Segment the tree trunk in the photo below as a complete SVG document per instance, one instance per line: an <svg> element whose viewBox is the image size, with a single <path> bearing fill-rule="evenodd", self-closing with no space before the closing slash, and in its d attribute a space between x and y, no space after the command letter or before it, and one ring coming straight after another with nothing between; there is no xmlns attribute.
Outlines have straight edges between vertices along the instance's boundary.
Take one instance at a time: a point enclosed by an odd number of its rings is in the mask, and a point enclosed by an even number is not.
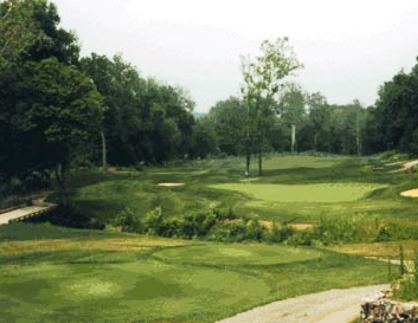
<svg viewBox="0 0 418 323"><path fill-rule="evenodd" d="M249 152L247 152L246 157L246 170L245 174L246 176L250 176L250 167L251 153Z"/></svg>
<svg viewBox="0 0 418 323"><path fill-rule="evenodd" d="M358 156L361 156L361 145L360 130L360 126L359 113L357 113L356 128L356 140L357 152Z"/></svg>
<svg viewBox="0 0 418 323"><path fill-rule="evenodd" d="M261 148L258 152L258 176L262 176L262 151Z"/></svg>
<svg viewBox="0 0 418 323"><path fill-rule="evenodd" d="M69 198L68 186L66 172L61 163L57 165L57 166L55 174L56 174L56 179L60 189L61 197L61 202L63 206L68 206Z"/></svg>
<svg viewBox="0 0 418 323"><path fill-rule="evenodd" d="M107 151L106 140L104 132L102 130L101 134L102 150L102 166L105 171L107 167Z"/></svg>
<svg viewBox="0 0 418 323"><path fill-rule="evenodd" d="M315 133L314 136L314 151L317 152L318 146L318 133Z"/></svg>
<svg viewBox="0 0 418 323"><path fill-rule="evenodd" d="M291 153L294 153L295 151L296 135L296 125L291 125Z"/></svg>

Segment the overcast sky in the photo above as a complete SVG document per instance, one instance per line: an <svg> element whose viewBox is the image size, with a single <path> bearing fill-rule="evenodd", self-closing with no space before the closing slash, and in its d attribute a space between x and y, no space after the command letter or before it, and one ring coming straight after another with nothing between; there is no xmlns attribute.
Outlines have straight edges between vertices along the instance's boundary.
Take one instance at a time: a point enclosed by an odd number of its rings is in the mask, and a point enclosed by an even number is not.
<svg viewBox="0 0 418 323"><path fill-rule="evenodd" d="M379 86L402 68L408 71L415 63L418 52L418 1L413 0L197 0L56 0L64 27L74 30L78 34L84 55L94 52L110 55L122 53L125 59L137 66L144 77L150 76L187 89L197 105L195 110L205 112L217 101L239 93L239 87L241 80L239 55L256 54L261 40L289 36L299 59L306 67L298 73L297 81L309 92L321 91L330 102L344 104L357 98L364 104L374 104Z"/></svg>

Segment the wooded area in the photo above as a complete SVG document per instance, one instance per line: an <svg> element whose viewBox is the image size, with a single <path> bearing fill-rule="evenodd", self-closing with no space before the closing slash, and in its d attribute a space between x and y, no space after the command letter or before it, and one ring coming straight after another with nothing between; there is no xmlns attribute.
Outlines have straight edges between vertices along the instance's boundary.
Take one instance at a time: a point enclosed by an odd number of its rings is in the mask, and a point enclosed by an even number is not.
<svg viewBox="0 0 418 323"><path fill-rule="evenodd" d="M412 154L418 154L418 65L409 73L402 71L380 87L379 98L374 106L366 107L356 100L349 104L331 104L322 93L309 93L288 77L304 67L298 60L288 38L280 38L274 41L264 41L260 47L260 55L256 57L244 57L242 61L242 95L221 100L203 117L195 118L193 114L194 103L185 90L142 76L136 67L125 61L122 56L109 57L94 53L87 57L80 57L80 47L76 35L60 27L60 18L56 6L46 0L9 0L0 2L0 182L18 186L20 190L33 189L48 182L53 172L65 191L67 171L81 166L98 165L135 166L161 164L175 160L229 155L246 156L248 176L252 156L256 156L261 176L263 152L297 152L310 151L343 154L363 155L389 150L398 150ZM4 185L4 195L13 185Z"/></svg>

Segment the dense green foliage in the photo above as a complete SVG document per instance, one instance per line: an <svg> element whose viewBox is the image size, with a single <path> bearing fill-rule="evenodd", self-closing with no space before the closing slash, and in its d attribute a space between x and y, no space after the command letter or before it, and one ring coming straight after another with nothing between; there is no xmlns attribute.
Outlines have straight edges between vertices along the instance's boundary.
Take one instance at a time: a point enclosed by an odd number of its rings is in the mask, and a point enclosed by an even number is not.
<svg viewBox="0 0 418 323"><path fill-rule="evenodd" d="M15 50L15 55L5 58L7 63L0 65L0 151L0 177L3 183L15 176L25 179L36 171L39 177L49 177L48 171L55 169L60 187L65 188L65 176L72 163L90 155L90 141L97 135L101 127L102 105L101 97L88 77L73 65L78 62L79 48L74 35L59 27L60 18L54 5L46 1L27 1L5 1L0 4L1 12L6 18L2 19L0 25L5 24L16 33L16 28L34 27L34 35L25 40L25 45ZM16 24L7 23L7 19L12 19ZM26 21L22 26L22 15ZM21 44L22 40L15 40ZM11 30L8 34L14 34Z"/></svg>
<svg viewBox="0 0 418 323"><path fill-rule="evenodd" d="M416 155L418 154L418 99L416 94L418 85L418 65L415 65L410 73L401 72L394 76L392 80L387 82L381 87L376 105L371 111L368 123L368 135L367 140L374 151L378 150L382 151L396 149Z"/></svg>
<svg viewBox="0 0 418 323"><path fill-rule="evenodd" d="M357 101L347 105L332 105L327 103L326 98L319 93L305 94L297 85L291 85L279 100L273 103L276 107L277 113L266 115L267 119L263 124L264 138L261 144L259 140L255 140L254 144L263 146L263 152L292 152L291 127L295 126L295 135L294 152L311 151L349 155L375 152L366 131L366 120L370 112ZM232 97L226 100L218 102L199 123L204 124L209 129L215 129L211 146L205 146L211 154L217 151L227 155L241 155L245 153L245 134L246 128L245 117L247 113L245 103L237 98ZM256 151L256 147L252 151Z"/></svg>
<svg viewBox="0 0 418 323"><path fill-rule="evenodd" d="M201 149L200 140L206 140L206 132L197 140L193 134L194 120L192 115L193 103L182 90L151 79L142 79L135 68L118 56L112 59L96 54L79 60L79 45L75 35L59 27L60 19L56 6L47 0L9 0L0 2L0 182L0 196L43 188L50 181L51 173L55 170L57 182L66 197L68 191L67 178L68 171L100 160L115 165L137 165L145 163L162 163L169 160L201 155L192 152L192 148Z"/></svg>
<svg viewBox="0 0 418 323"><path fill-rule="evenodd" d="M105 56L94 54L81 60L81 65L94 81L99 91L104 97L105 112L104 133L106 138L109 163L115 165L135 165L141 162L152 163L161 163L168 160L182 158L190 153L192 132L194 121L192 114L194 104L181 89L161 84L154 80L141 78L138 72L134 67L127 63L119 56L109 59Z"/></svg>

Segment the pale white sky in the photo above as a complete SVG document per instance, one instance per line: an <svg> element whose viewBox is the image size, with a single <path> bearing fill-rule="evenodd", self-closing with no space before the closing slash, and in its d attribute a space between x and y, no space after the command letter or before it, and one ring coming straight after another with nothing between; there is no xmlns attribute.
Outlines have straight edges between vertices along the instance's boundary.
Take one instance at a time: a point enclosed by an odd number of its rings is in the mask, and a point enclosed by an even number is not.
<svg viewBox="0 0 418 323"><path fill-rule="evenodd" d="M125 59L137 66L144 77L151 76L174 85L178 85L188 90L197 104L196 111L207 111L217 101L232 95L239 95L239 87L241 80L239 55L244 54L256 54L261 40L289 36L299 59L306 67L298 73L297 81L309 92L321 91L332 103L347 103L357 98L366 105L374 103L379 86L402 68L408 70L415 64L418 53L418 1L412 0L203 0L53 0L58 6L64 27L76 31L81 42L83 56L93 52L110 55L123 52Z"/></svg>

